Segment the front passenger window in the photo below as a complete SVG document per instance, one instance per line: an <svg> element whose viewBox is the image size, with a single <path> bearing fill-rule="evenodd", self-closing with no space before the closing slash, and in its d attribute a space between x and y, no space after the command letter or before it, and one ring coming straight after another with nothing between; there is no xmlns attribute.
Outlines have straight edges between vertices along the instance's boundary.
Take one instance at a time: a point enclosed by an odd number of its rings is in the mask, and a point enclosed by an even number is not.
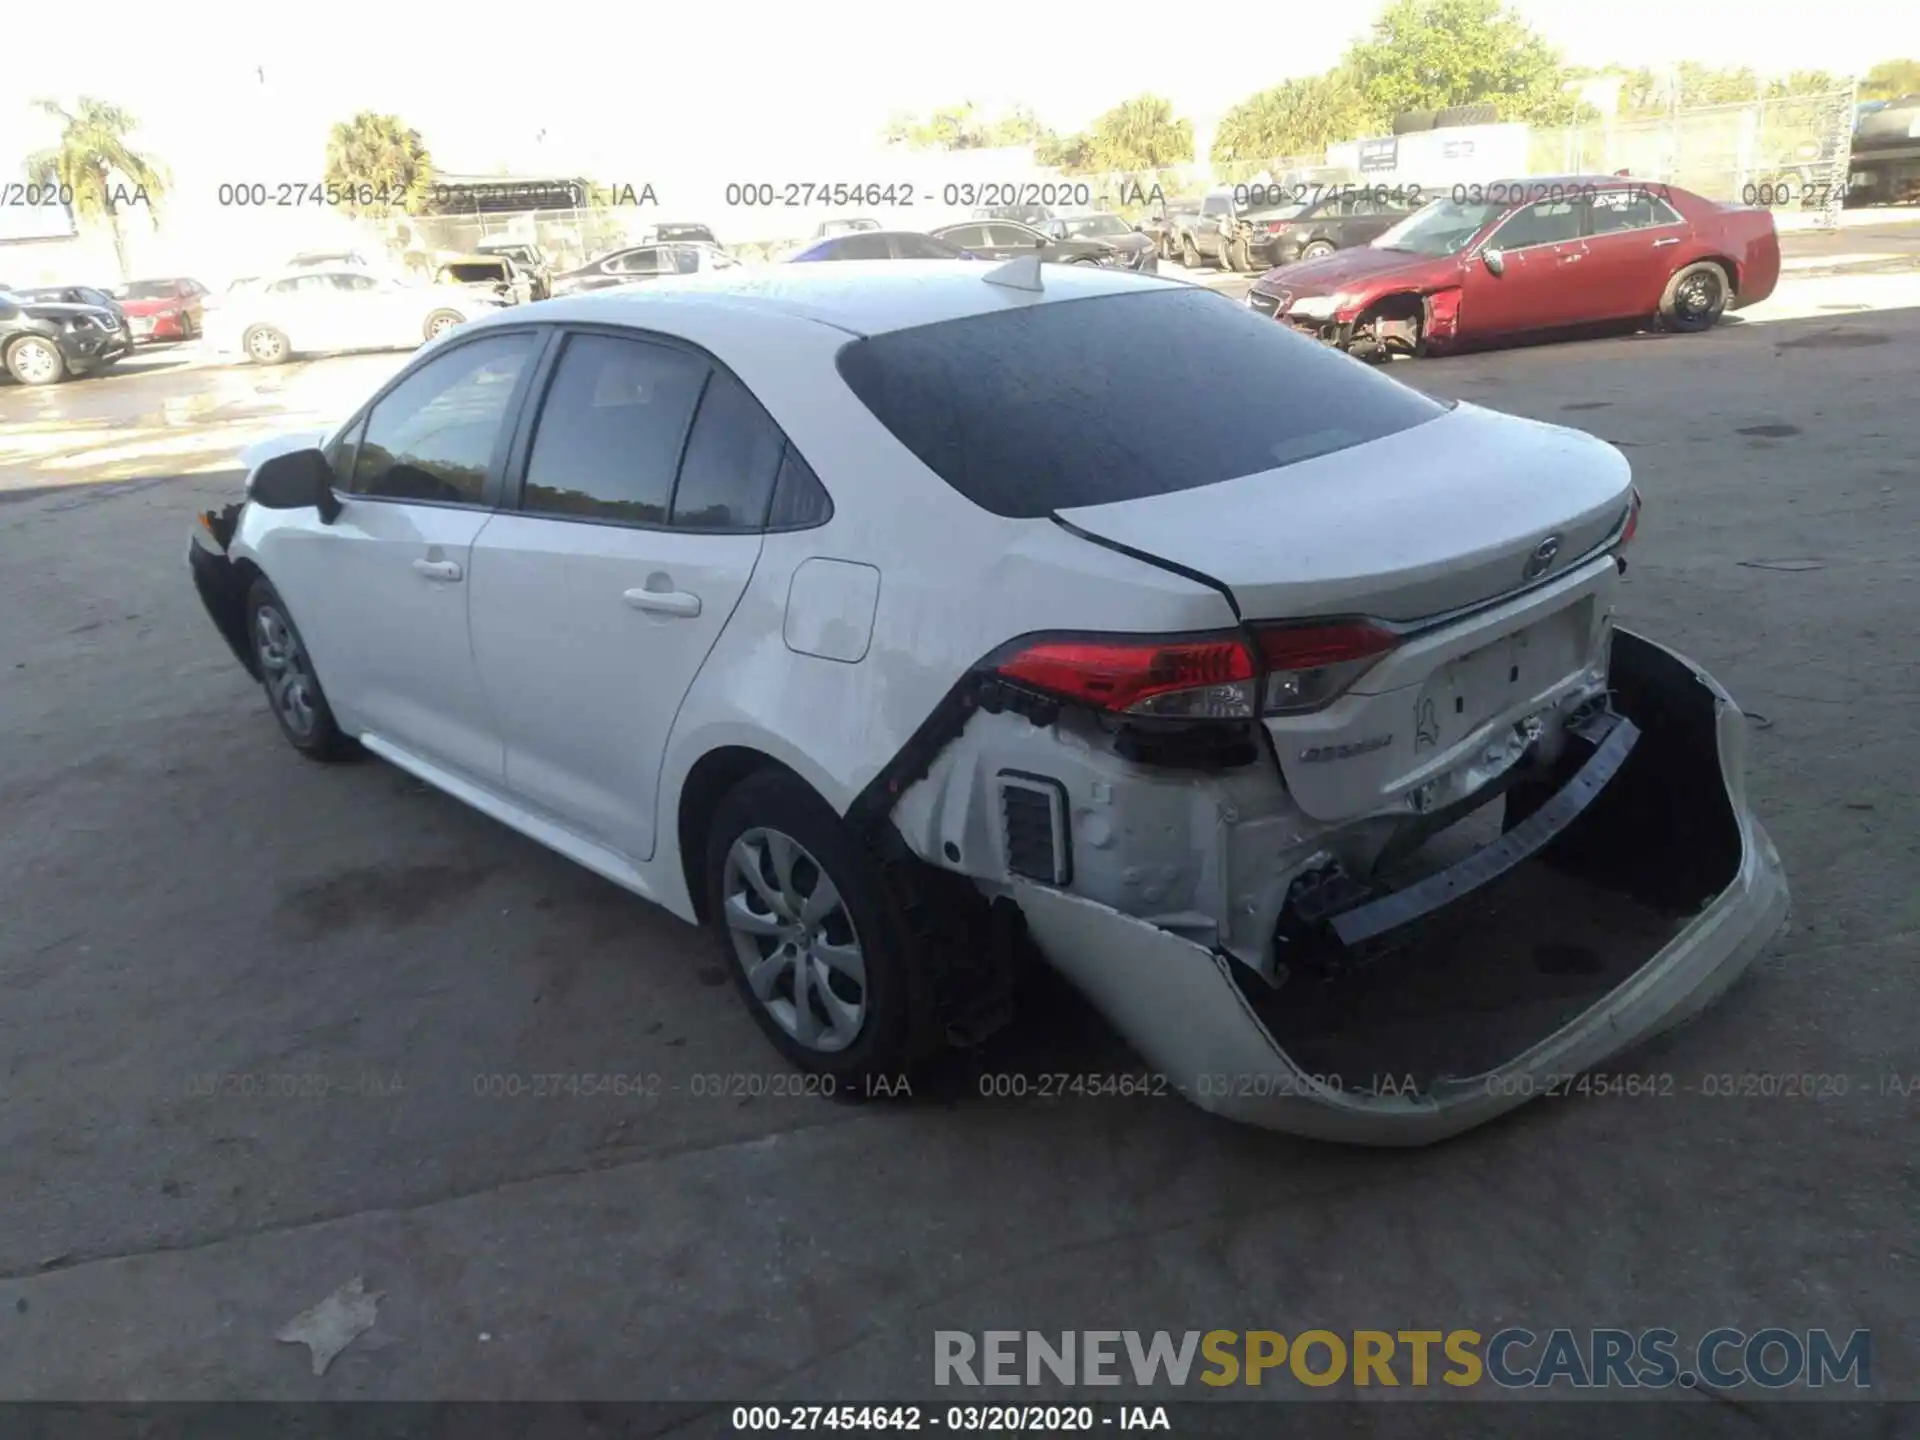
<svg viewBox="0 0 1920 1440"><path fill-rule="evenodd" d="M1571 200L1544 200L1528 206L1514 214L1496 233L1491 243L1494 247L1507 250L1537 245L1569 242L1580 238L1582 227L1582 204Z"/></svg>
<svg viewBox="0 0 1920 1440"><path fill-rule="evenodd" d="M358 496L438 504L481 505L485 482L495 449L504 433L520 380L540 347L536 335L521 333L491 336L462 344L429 359L375 404L361 436L346 489Z"/></svg>

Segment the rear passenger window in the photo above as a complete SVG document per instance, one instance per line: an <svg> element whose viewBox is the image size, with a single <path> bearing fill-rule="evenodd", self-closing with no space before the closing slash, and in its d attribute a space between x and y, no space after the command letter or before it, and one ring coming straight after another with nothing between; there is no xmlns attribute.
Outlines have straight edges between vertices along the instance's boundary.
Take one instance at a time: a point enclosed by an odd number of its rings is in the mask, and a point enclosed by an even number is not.
<svg viewBox="0 0 1920 1440"><path fill-rule="evenodd" d="M833 511L831 500L810 467L794 448L788 443L781 465L767 522L768 530L786 530L803 529L822 524L831 518Z"/></svg>
<svg viewBox="0 0 1920 1440"><path fill-rule="evenodd" d="M786 440L779 429L741 382L726 372L715 370L703 397L689 438L672 507L672 522L676 527L701 530L759 529L764 523Z"/></svg>
<svg viewBox="0 0 1920 1440"><path fill-rule="evenodd" d="M568 340L543 405L527 468L520 509L527 513L654 525L666 523L677 467L694 411L711 366L680 350L641 341L577 334Z"/></svg>

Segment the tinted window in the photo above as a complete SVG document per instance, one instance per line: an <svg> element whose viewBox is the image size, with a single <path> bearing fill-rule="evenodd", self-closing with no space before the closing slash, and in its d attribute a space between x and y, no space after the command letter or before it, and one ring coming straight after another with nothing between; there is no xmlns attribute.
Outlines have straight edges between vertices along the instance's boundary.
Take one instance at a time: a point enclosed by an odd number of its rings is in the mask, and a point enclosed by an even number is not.
<svg viewBox="0 0 1920 1440"><path fill-rule="evenodd" d="M1581 235L1583 205L1577 200L1539 201L1518 211L1496 231L1490 242L1493 247L1508 249L1574 240Z"/></svg>
<svg viewBox="0 0 1920 1440"><path fill-rule="evenodd" d="M832 514L831 501L812 470L790 443L786 448L777 479L767 525L769 529L800 529L824 523Z"/></svg>
<svg viewBox="0 0 1920 1440"><path fill-rule="evenodd" d="M369 292L378 289L377 282L370 276L343 273L330 276L333 287L339 290L359 292Z"/></svg>
<svg viewBox="0 0 1920 1440"><path fill-rule="evenodd" d="M785 442L784 435L743 385L731 375L715 369L702 398L687 445L672 506L672 524L689 529L746 529L763 525Z"/></svg>
<svg viewBox="0 0 1920 1440"><path fill-rule="evenodd" d="M661 252L655 248L646 248L615 258L608 267L617 273L632 274L655 274L665 268L661 262Z"/></svg>
<svg viewBox="0 0 1920 1440"><path fill-rule="evenodd" d="M1618 190L1598 193L1590 198L1591 232L1596 235L1677 223L1679 218L1666 203L1646 192Z"/></svg>
<svg viewBox="0 0 1920 1440"><path fill-rule="evenodd" d="M904 233L897 233L891 237L894 256L900 259L947 259L958 258L961 253L960 248L930 236Z"/></svg>
<svg viewBox="0 0 1920 1440"><path fill-rule="evenodd" d="M490 461L505 428L516 387L540 344L531 334L489 336L445 351L420 366L375 405L360 440L347 490L359 495L453 504L479 504Z"/></svg>
<svg viewBox="0 0 1920 1440"><path fill-rule="evenodd" d="M986 227L989 243L997 248L1033 248L1044 238L1043 234L1004 222Z"/></svg>
<svg viewBox="0 0 1920 1440"><path fill-rule="evenodd" d="M832 259L843 260L891 259L891 251L886 235L875 233L863 233L840 238L834 244Z"/></svg>
<svg viewBox="0 0 1920 1440"><path fill-rule="evenodd" d="M654 524L665 524L676 470L691 418L710 366L682 351L641 341L578 334L568 341L541 411L526 474L520 508L530 513Z"/></svg>
<svg viewBox="0 0 1920 1440"><path fill-rule="evenodd" d="M1027 306L879 335L852 343L840 353L839 368L850 388L905 446L961 493L997 515L1020 517L1189 489L1268 470L1370 441L1440 416L1445 408L1413 390L1218 295L1184 288Z"/></svg>
<svg viewBox="0 0 1920 1440"><path fill-rule="evenodd" d="M1209 195L1202 204L1201 213L1205 215L1215 215L1229 213L1231 195Z"/></svg>
<svg viewBox="0 0 1920 1440"><path fill-rule="evenodd" d="M938 237L962 249L973 248L986 248L990 243L987 238L987 227L980 225L965 225L946 230Z"/></svg>

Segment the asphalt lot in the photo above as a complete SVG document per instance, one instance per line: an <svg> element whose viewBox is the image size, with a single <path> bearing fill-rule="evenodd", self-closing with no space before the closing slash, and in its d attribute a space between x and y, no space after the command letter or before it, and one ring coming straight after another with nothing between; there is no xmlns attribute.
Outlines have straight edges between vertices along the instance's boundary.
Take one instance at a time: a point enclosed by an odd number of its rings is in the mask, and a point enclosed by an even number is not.
<svg viewBox="0 0 1920 1440"><path fill-rule="evenodd" d="M1225 1125L1171 1099L989 1100L981 1075L1126 1069L1135 1062L1082 1004L1044 986L1011 1034L902 1099L859 1106L776 1094L708 1096L702 1076L778 1076L705 937L378 762L323 769L296 758L200 611L182 561L190 513L238 492L233 470L178 476L153 456L217 463L248 426L297 420L400 358L334 360L258 375L165 367L49 392L0 391L5 444L51 425L112 427L176 400L185 450L61 469L57 443L16 464L0 507L0 915L0 1398L571 1398L705 1401L931 1399L934 1330L1619 1327L1872 1329L1875 1395L1920 1398L1915 1329L1920 920L1916 646L1920 308L1728 324L1705 336L1600 339L1394 366L1394 375L1437 393L1591 430L1627 450L1647 500L1625 596L1625 619L1706 664L1754 714L1749 783L1795 889L1790 929L1715 1011L1631 1058L1631 1070L1677 1076L1671 1098L1555 1099L1428 1152L1350 1152ZM356 1276L382 1295L376 1323L318 1376L276 1329ZM1706 1075L1845 1076L1842 1098L1708 1097ZM514 1076L654 1076L641 1097L496 1095Z"/></svg>

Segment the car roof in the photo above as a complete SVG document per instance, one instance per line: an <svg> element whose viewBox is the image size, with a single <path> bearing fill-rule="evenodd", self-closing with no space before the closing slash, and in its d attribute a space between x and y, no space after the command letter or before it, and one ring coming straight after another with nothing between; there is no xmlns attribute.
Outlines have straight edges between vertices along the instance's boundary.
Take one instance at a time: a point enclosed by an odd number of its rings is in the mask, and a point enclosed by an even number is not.
<svg viewBox="0 0 1920 1440"><path fill-rule="evenodd" d="M742 267L722 273L665 277L639 286L617 288L542 302L540 316L553 322L586 321L673 329L675 314L713 310L763 316L772 325L784 320L811 321L863 337L1031 305L1146 291L1191 289L1178 281L1092 267L1048 266L1043 273L1043 291L1035 293L985 282L996 266L965 260L927 260L907 266L888 260L852 261L823 265L773 265Z"/></svg>
<svg viewBox="0 0 1920 1440"><path fill-rule="evenodd" d="M1050 218L1055 221L1073 221L1097 218L1120 218L1115 211L1096 209L1057 212Z"/></svg>

